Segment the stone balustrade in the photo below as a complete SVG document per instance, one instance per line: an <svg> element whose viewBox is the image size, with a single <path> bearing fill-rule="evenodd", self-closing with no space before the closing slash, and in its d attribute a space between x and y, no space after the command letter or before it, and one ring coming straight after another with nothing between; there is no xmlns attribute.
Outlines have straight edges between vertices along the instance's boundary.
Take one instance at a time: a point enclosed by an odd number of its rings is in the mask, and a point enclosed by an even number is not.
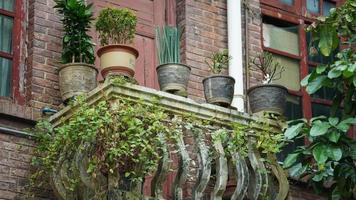
<svg viewBox="0 0 356 200"><path fill-rule="evenodd" d="M147 178L145 184L146 191L140 187L136 190L142 193L140 197L121 191L114 187L115 178L98 175L94 183L86 171L87 163L85 157L85 152L77 151L75 163L80 172L80 178L89 194L98 184L102 187L108 187L108 199L217 199L261 199L268 196L272 199L285 199L289 190L288 182L283 170L278 164L273 156L268 164L261 158L261 154L253 146L254 139L252 135L248 143L248 155L244 158L237 152L229 159L226 155L221 141L211 139L211 134L222 127L228 129L231 122L238 123L246 125L252 121L256 121L259 117L239 112L234 109L230 109L208 104L200 104L190 99L136 85L126 84L119 85L108 82L96 88L88 94L86 100L89 104L93 105L105 98L113 102L118 98L126 98L133 101L140 100L149 103L158 98L159 103L166 111L176 115L191 114L199 119L211 121L213 125L196 127L195 131L185 129L172 147L165 145L159 164L152 178ZM55 191L60 198L65 199L74 198L64 188L69 175L66 171L66 167L69 163L63 162L58 168L58 173L53 174L53 180ZM77 108L73 105L66 107L50 118L51 124L58 126L70 119ZM169 174L174 177L172 182L166 181ZM227 187L231 188L232 185L233 191L227 194ZM170 165L175 165L173 172L170 172ZM270 121L277 129L277 123Z"/></svg>

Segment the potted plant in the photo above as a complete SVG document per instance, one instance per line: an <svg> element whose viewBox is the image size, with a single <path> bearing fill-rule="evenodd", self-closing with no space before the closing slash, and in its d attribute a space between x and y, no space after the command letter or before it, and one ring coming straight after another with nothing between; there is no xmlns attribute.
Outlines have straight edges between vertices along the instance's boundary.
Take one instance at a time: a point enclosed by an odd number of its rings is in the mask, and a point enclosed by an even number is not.
<svg viewBox="0 0 356 200"><path fill-rule="evenodd" d="M264 52L257 57L253 59L251 68L252 67L261 72L263 77L262 84L250 88L247 92L250 108L252 113L265 112L269 112L281 115L283 116L286 105L286 98L288 91L286 87L279 85L273 83L273 81L280 79L284 70L284 68L279 62L275 61L272 54L268 52Z"/></svg>
<svg viewBox="0 0 356 200"><path fill-rule="evenodd" d="M163 91L175 94L182 96L187 96L187 87L189 79L191 68L186 65L180 63L180 33L176 27L165 26L161 29L156 27L156 43L157 53L160 65L156 67L160 89Z"/></svg>
<svg viewBox="0 0 356 200"><path fill-rule="evenodd" d="M64 30L64 34L62 44L63 49L61 59L63 64L59 70L59 83L61 95L65 105L69 99L82 93L89 92L97 86L96 78L98 71L93 64L95 59L93 46L95 45L91 42L91 38L87 33L87 31L90 27L91 22L93 19L93 15L91 9L92 5L86 5L83 0L56 0L54 8L57 8L59 13L63 15L62 21Z"/></svg>
<svg viewBox="0 0 356 200"><path fill-rule="evenodd" d="M231 58L226 49L224 51L218 52L213 53L210 59L210 61L206 60L206 62L209 66L210 70L214 75L208 77L203 80L205 98L208 103L214 104L226 107L230 106L233 99L235 81L233 77L224 75L221 74L222 70L228 68L229 61Z"/></svg>
<svg viewBox="0 0 356 200"><path fill-rule="evenodd" d="M136 15L130 10L125 8L121 9L107 8L100 11L96 24L95 23L96 30L99 34L100 43L102 47L96 52L99 57L102 70L101 71L102 76L105 78L110 74L115 75L123 75L129 77L133 77L135 73L135 64L139 54L137 50L133 47L128 44L132 44L133 40L135 36L135 31L137 20Z"/></svg>

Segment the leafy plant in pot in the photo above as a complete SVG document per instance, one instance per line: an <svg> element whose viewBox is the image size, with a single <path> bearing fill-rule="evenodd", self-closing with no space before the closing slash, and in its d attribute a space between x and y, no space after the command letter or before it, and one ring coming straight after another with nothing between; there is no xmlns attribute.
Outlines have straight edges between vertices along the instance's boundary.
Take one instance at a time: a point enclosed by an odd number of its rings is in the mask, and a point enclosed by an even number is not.
<svg viewBox="0 0 356 200"><path fill-rule="evenodd" d="M272 82L281 78L284 68L279 62L275 61L272 54L268 52L263 52L262 54L252 60L252 67L261 72L263 76L262 85L258 85L250 88L247 93L248 95L250 108L252 113L267 112L274 113L279 115L283 115L286 105L286 98L288 91L286 87L276 84L272 84Z"/></svg>
<svg viewBox="0 0 356 200"><path fill-rule="evenodd" d="M224 75L221 75L222 70L228 68L229 61L231 58L228 53L228 50L225 50L218 52L213 53L210 59L210 61L206 60L206 64L207 63L211 71L214 75L208 77L203 79L204 91L205 97L208 103L214 104L226 107L230 106L233 99L235 81L233 77Z"/></svg>
<svg viewBox="0 0 356 200"><path fill-rule="evenodd" d="M99 34L100 43L102 47L97 51L97 55L99 56L102 70L101 71L102 76L105 78L110 74L113 75L123 75L129 77L133 77L135 73L135 66L136 60L139 55L138 51L134 47L127 45L132 43L135 35L135 31L137 20L137 16L130 10L125 8L121 9L108 8L101 10L96 23L96 30Z"/></svg>
<svg viewBox="0 0 356 200"><path fill-rule="evenodd" d="M56 8L58 12L63 15L62 21L64 30L64 34L62 44L63 47L61 60L63 64L59 70L59 83L61 95L65 105L69 99L82 93L88 92L96 87L96 78L98 71L93 64L95 60L93 44L90 37L87 32L93 19L93 15L91 10L92 4L86 5L83 0L56 0L54 8Z"/></svg>
<svg viewBox="0 0 356 200"><path fill-rule="evenodd" d="M156 70L158 75L158 79L161 90L167 92L182 96L187 96L187 87L189 79L191 68L185 65L180 63L180 34L179 30L175 27L166 26L161 29L156 27L156 45L159 62L160 66L157 66Z"/></svg>

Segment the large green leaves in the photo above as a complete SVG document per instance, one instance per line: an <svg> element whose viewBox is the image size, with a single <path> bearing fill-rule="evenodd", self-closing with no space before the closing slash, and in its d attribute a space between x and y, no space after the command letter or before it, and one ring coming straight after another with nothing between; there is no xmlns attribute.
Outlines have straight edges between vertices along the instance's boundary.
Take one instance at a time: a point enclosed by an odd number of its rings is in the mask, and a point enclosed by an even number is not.
<svg viewBox="0 0 356 200"><path fill-rule="evenodd" d="M294 138L299 134L302 129L304 125L304 123L299 123L297 124L292 126L287 129L284 134L287 139L292 139Z"/></svg>
<svg viewBox="0 0 356 200"><path fill-rule="evenodd" d="M324 144L318 144L314 147L313 152L314 159L318 162L317 163L321 164L325 163L328 157L328 152L327 154L328 148L329 147Z"/></svg>
<svg viewBox="0 0 356 200"><path fill-rule="evenodd" d="M321 53L325 56L330 56L331 52L336 48L338 44L337 34L336 29L327 25L324 25L320 27L320 37L319 46Z"/></svg>
<svg viewBox="0 0 356 200"><path fill-rule="evenodd" d="M300 154L301 153L292 153L294 154L289 154L285 160L284 161L283 166L284 168L288 168L292 166L297 160L297 159Z"/></svg>
<svg viewBox="0 0 356 200"><path fill-rule="evenodd" d="M325 75L321 75L323 76L318 76L314 79L309 82L308 83L306 90L309 94L313 94L321 88L323 87L323 84L326 79L327 79L327 76Z"/></svg>
<svg viewBox="0 0 356 200"><path fill-rule="evenodd" d="M318 120L314 122L312 127L310 131L310 136L317 136L324 135L328 130L331 126L330 125L328 122L325 122Z"/></svg>

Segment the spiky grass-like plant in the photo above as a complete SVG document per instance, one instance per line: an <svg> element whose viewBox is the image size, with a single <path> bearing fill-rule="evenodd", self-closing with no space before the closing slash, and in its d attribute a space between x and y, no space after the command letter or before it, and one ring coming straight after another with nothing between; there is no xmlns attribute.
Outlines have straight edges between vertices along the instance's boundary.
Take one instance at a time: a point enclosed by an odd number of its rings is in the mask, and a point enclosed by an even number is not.
<svg viewBox="0 0 356 200"><path fill-rule="evenodd" d="M165 26L161 28L157 27L156 30L156 45L157 53L159 61L160 64L173 63L180 63L180 39L181 33L177 27Z"/></svg>

